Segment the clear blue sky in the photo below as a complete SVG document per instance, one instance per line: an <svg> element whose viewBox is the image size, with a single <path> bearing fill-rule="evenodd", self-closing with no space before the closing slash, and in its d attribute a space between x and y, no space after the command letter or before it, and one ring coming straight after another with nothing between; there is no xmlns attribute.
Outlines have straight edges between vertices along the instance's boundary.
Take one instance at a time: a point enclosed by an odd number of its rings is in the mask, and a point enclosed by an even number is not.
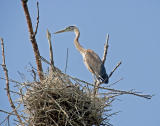
<svg viewBox="0 0 160 126"><path fill-rule="evenodd" d="M113 112L121 111L117 116L113 116L110 122L115 126L160 126L160 120L159 116L160 112L159 105L160 107L160 57L159 59L160 51L160 0L103 0L56 0L39 0L40 14L40 20L37 39L41 55L47 59L49 59L48 43L46 37L46 29L48 28L52 33L65 27L71 25L75 25L79 27L81 33L80 42L84 47L92 49L101 57L103 53L103 48L107 32L110 35L108 56L105 64L108 74L119 61L122 60L122 65L113 75L110 81L111 84L122 77L125 79L113 88L126 90L135 89L150 94L155 94L155 96L150 100L128 95L119 97L120 100L116 100L113 105ZM4 38L6 55L6 62L9 72L10 78L17 80L22 81L17 72L18 71L25 73L27 79L32 79L26 68L30 62L35 66L33 51L29 38L27 26L20 0L12 1L14 0L0 0L0 36ZM81 55L79 53L75 48L73 44L74 34L72 33L64 33L52 37L54 52L54 60L57 67L58 67L64 72L66 55L66 49L69 48L69 59L67 73L71 75L92 83L92 76L84 66ZM1 100L0 105L0 109L7 109L9 105L5 90L5 82L0 79L0 94ZM36 23L36 16L37 12L36 7L36 1L29 0L28 4L34 28ZM5 116L0 112L0 122ZM0 67L0 76L5 77ZM2 62L2 58L0 58L0 62ZM44 70L46 67L44 64Z"/></svg>

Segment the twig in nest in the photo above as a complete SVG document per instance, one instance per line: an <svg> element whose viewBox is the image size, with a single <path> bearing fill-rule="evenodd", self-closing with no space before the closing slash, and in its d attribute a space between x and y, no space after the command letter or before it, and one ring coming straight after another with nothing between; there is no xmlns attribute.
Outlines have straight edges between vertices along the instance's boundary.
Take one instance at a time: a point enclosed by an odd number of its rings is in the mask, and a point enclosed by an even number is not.
<svg viewBox="0 0 160 126"><path fill-rule="evenodd" d="M66 76L70 78L75 81L82 82L80 83L84 83L88 86L89 85L90 86L94 86L94 84L92 84L83 80L81 80L77 78L70 76L66 74Z"/></svg>
<svg viewBox="0 0 160 126"><path fill-rule="evenodd" d="M15 80L9 79L7 80L10 82L12 82L20 85L23 84ZM0 79L6 80L6 78L0 77Z"/></svg>
<svg viewBox="0 0 160 126"><path fill-rule="evenodd" d="M17 117L17 119L18 119L20 124L23 126L24 126L24 125L18 113L14 104L10 95L9 79L8 74L8 70L5 63L5 58L4 47L4 43L2 38L0 38L1 40L2 55L2 66L5 74L6 82L6 89L8 98L11 106L14 112Z"/></svg>
<svg viewBox="0 0 160 126"><path fill-rule="evenodd" d="M41 56L40 55L41 60L51 66L51 63L43 57Z"/></svg>
<svg viewBox="0 0 160 126"><path fill-rule="evenodd" d="M30 62L29 64L31 68L32 69L28 71L31 72L31 76L32 76L35 82L37 79L36 80L37 76L36 77L37 74L34 68Z"/></svg>
<svg viewBox="0 0 160 126"><path fill-rule="evenodd" d="M68 47L67 50L66 59L65 70L65 74L66 74L68 63Z"/></svg>
<svg viewBox="0 0 160 126"><path fill-rule="evenodd" d="M102 60L103 65L104 64L106 60L108 50L109 44L108 46L109 38L109 34L107 34L106 42L104 46L104 52Z"/></svg>
<svg viewBox="0 0 160 126"><path fill-rule="evenodd" d="M36 35L38 30L39 22L39 4L37 0L37 19L36 28L34 34L35 37Z"/></svg>
<svg viewBox="0 0 160 126"><path fill-rule="evenodd" d="M56 105L57 105L67 118L68 120L69 117L65 110L63 110L63 109L59 103L54 99L53 100L52 96L49 95L49 96Z"/></svg>
<svg viewBox="0 0 160 126"><path fill-rule="evenodd" d="M50 61L51 67L54 67L53 54L52 46L51 41L51 35L49 31L48 30L47 28L47 37L49 45L50 55Z"/></svg>
<svg viewBox="0 0 160 126"><path fill-rule="evenodd" d="M27 4L27 0L22 0L22 7L23 7L27 22L29 32L30 38L34 52L35 57L37 66L38 74L41 81L44 79L43 71L41 62L40 58L40 54L37 43L35 36L35 33L33 31L32 23L29 12ZM37 28L35 29L38 29L38 25Z"/></svg>

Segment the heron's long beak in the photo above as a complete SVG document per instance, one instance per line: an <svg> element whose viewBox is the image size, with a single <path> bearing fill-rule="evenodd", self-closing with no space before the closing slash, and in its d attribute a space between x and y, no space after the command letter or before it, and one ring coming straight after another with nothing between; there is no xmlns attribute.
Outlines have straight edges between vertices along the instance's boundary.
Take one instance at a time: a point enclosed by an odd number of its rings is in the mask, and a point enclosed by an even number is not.
<svg viewBox="0 0 160 126"><path fill-rule="evenodd" d="M61 32L66 32L66 29L62 30L61 30L54 33L54 34L63 33Z"/></svg>

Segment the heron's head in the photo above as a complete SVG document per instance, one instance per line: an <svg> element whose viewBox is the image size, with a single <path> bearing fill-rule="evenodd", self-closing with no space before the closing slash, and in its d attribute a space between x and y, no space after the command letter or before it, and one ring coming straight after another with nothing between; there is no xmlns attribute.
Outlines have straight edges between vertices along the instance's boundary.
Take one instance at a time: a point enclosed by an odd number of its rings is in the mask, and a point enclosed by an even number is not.
<svg viewBox="0 0 160 126"><path fill-rule="evenodd" d="M64 29L56 32L53 34L56 34L64 32L72 32L76 30L77 30L79 29L75 26L69 26Z"/></svg>

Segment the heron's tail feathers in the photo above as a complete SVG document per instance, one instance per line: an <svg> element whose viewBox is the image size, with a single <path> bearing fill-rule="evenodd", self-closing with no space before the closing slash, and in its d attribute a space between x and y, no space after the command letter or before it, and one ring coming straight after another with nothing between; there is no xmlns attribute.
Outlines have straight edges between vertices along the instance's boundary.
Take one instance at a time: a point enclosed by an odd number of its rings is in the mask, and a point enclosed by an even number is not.
<svg viewBox="0 0 160 126"><path fill-rule="evenodd" d="M105 74L102 76L103 80L102 81L107 84L109 80L108 76L109 75Z"/></svg>
<svg viewBox="0 0 160 126"><path fill-rule="evenodd" d="M109 82L109 78L107 74L103 74L103 75L98 77L98 80L100 80L105 83L107 84Z"/></svg>

